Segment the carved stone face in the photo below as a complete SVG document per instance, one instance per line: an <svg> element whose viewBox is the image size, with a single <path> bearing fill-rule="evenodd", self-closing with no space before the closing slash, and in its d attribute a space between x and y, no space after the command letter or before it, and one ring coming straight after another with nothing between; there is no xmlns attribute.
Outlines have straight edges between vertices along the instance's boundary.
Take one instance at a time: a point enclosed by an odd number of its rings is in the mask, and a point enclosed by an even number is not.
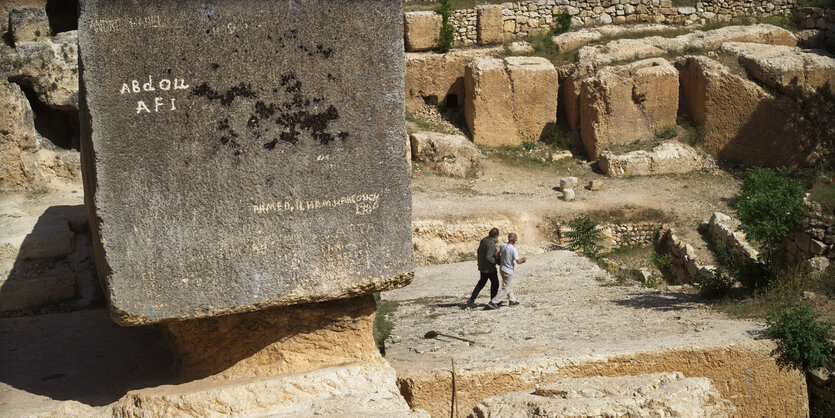
<svg viewBox="0 0 835 418"><path fill-rule="evenodd" d="M293 1L220 0L208 5L203 0L169 1L87 0L81 2L79 28L82 69L85 180L100 239L96 253L116 320L128 325L254 310L267 307L335 299L402 286L410 282L413 265L410 226L411 197L405 151L402 14L399 0Z"/></svg>

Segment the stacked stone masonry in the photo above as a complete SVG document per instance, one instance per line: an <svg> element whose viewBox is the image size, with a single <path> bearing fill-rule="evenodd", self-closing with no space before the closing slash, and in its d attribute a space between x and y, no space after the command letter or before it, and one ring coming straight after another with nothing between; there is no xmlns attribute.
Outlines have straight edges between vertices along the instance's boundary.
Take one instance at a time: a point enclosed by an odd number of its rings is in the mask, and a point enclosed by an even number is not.
<svg viewBox="0 0 835 418"><path fill-rule="evenodd" d="M698 258L695 248L680 239L672 228L668 228L659 235L659 240L657 244L657 251L662 254L667 254L671 256L671 263L669 268L672 275L678 283L693 283L698 276L710 274L716 267L703 265Z"/></svg>
<svg viewBox="0 0 835 418"><path fill-rule="evenodd" d="M794 11L797 15L800 27L804 29L816 29L821 31L823 36L828 43L835 43L835 9L828 9L817 7L799 7Z"/></svg>
<svg viewBox="0 0 835 418"><path fill-rule="evenodd" d="M501 4L502 30L505 39L522 37L537 32L544 32L556 26L559 15L566 13L571 16L571 26L588 26L604 24L651 23L663 23L681 25L705 24L712 22L726 22L736 18L784 14L788 15L794 8L796 0L740 1L723 1L717 0L697 1L694 7L672 7L670 0L592 0L588 1L566 0L528 0ZM479 43L479 13L477 8L456 10L451 13L450 22L455 30L454 45L466 46L485 43ZM822 18L824 12L812 10L804 13L808 25L823 26L832 32L832 11L827 15L828 21Z"/></svg>
<svg viewBox="0 0 835 418"><path fill-rule="evenodd" d="M788 236L784 244L785 255L787 264L797 264L818 257L823 257L827 259L831 262L835 262L835 220L833 217L824 215L819 213L814 213L802 219L800 223Z"/></svg>
<svg viewBox="0 0 835 418"><path fill-rule="evenodd" d="M660 231L665 230L665 224L656 222L638 222L636 223L602 224L598 227L603 238L601 244L607 252L621 248L634 247L644 247L653 245ZM567 226L561 225L557 227L557 243L560 245L566 245L571 241L564 235L572 229Z"/></svg>

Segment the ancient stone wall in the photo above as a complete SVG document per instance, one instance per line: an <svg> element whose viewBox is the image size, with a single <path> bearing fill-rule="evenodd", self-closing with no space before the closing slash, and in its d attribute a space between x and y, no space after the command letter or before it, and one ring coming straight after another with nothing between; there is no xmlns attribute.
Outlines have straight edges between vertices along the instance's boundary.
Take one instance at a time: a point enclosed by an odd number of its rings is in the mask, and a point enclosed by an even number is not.
<svg viewBox="0 0 835 418"><path fill-rule="evenodd" d="M708 274L715 268L712 266L706 266L701 263L693 247L680 239L672 228L663 231L659 236L658 244L656 244L657 250L660 254L667 254L671 256L670 272L678 283L692 283L701 274Z"/></svg>
<svg viewBox="0 0 835 418"><path fill-rule="evenodd" d="M601 244L606 251L629 247L642 247L654 245L658 232L665 228L664 223L648 221L646 222L601 224L598 227L604 240ZM562 225L557 226L557 243L560 245L566 245L571 241L564 235L572 229L567 226Z"/></svg>
<svg viewBox="0 0 835 418"><path fill-rule="evenodd" d="M740 1L723 1L717 0L697 1L693 7L672 7L669 0L582 1L572 0L529 0L502 3L502 28L505 38L515 38L539 31L546 31L556 26L559 15L566 13L571 16L571 26L588 26L602 24L617 24L648 22L691 25L720 21L729 21L734 18L786 14L790 13L796 1L792 0ZM455 45L475 45L478 41L478 9L460 9L452 12L450 22L455 28ZM828 22L832 22L831 11Z"/></svg>
<svg viewBox="0 0 835 418"><path fill-rule="evenodd" d="M835 42L835 9L827 9L819 7L799 7L794 10L797 15L800 27L804 29L817 29L821 31L825 41L831 44Z"/></svg>
<svg viewBox="0 0 835 418"><path fill-rule="evenodd" d="M822 263L827 259L831 262L835 262L835 218L818 213L812 213L802 219L800 223L788 236L783 246L787 264L795 264L820 257Z"/></svg>

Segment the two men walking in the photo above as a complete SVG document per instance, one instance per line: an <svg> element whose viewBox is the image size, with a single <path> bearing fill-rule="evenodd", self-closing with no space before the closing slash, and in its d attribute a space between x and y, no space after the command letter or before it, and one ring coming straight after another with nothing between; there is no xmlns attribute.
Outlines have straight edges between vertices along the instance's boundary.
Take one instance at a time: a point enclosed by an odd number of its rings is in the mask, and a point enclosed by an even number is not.
<svg viewBox="0 0 835 418"><path fill-rule="evenodd" d="M475 300L489 279L491 283L491 299L484 309L498 309L503 298L508 297L510 306L515 306L519 304L513 291L515 264L521 264L526 262L526 258L520 258L516 249L517 235L513 233L509 234L508 241L496 249L499 232L498 228L492 228L487 236L481 240L477 253L478 268L480 273L480 279L467 303L468 307L475 307ZM499 264L502 277L502 286L500 291L499 289L496 264Z"/></svg>

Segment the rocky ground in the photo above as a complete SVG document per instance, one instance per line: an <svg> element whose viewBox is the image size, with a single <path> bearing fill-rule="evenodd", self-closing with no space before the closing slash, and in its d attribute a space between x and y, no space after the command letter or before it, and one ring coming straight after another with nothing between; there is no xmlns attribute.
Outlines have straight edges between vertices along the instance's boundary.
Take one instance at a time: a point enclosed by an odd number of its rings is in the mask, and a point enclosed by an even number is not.
<svg viewBox="0 0 835 418"><path fill-rule="evenodd" d="M528 262L518 267L516 293L521 305L490 311L466 308L465 302L477 279L475 262L467 262L419 268L412 286L382 294L383 300L397 303L397 308L388 318L394 325L385 346L386 358L397 370L399 383L410 404L438 415L448 412L450 361L455 361L459 403L465 412L486 397L529 388L560 377L635 374L666 371L681 371L687 376L710 376L721 394L736 406L746 408L743 415L757 415L757 411L805 411L805 384L800 373L780 371L769 354L773 343L759 340L764 325L756 322L731 320L712 311L696 296L681 292L662 292L633 287L612 286L614 278L587 259L566 251L555 251L529 257ZM475 341L471 343L445 337L423 338L429 330ZM747 372L734 369L743 365L757 372L748 380L739 378ZM485 289L477 302L483 305L489 292ZM749 384L756 395L746 399ZM766 393L784 393L779 400Z"/></svg>

